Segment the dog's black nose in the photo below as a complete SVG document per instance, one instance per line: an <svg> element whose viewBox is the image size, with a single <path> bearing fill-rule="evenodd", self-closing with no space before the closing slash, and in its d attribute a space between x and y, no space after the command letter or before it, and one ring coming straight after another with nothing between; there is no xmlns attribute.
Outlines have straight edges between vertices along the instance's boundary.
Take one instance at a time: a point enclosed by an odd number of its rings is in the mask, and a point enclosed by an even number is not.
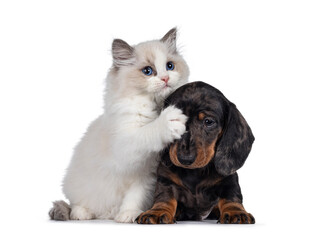
<svg viewBox="0 0 320 240"><path fill-rule="evenodd" d="M195 155L191 154L186 155L182 154L178 154L177 156L180 163L184 165L190 165L195 161L196 157Z"/></svg>

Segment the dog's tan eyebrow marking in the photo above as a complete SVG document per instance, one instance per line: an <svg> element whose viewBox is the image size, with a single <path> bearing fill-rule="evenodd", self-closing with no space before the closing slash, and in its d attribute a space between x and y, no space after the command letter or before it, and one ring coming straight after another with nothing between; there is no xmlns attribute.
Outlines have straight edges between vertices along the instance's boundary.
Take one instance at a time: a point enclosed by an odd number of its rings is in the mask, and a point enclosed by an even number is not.
<svg viewBox="0 0 320 240"><path fill-rule="evenodd" d="M198 115L198 119L201 120L203 120L205 118L205 114L202 112L201 111Z"/></svg>

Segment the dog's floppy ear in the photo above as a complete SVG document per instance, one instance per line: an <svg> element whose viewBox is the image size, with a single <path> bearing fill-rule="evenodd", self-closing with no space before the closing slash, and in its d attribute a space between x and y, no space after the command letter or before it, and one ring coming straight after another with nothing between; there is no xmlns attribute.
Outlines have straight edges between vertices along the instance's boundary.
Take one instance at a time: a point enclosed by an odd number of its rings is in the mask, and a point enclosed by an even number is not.
<svg viewBox="0 0 320 240"><path fill-rule="evenodd" d="M227 119L225 123L222 135L218 141L216 147L216 151L214 159L213 159L215 167L218 173L226 176L232 174L241 167L244 163L250 152L252 145L254 141L254 137L249 126L246 121L233 103L230 103L229 108Z"/></svg>

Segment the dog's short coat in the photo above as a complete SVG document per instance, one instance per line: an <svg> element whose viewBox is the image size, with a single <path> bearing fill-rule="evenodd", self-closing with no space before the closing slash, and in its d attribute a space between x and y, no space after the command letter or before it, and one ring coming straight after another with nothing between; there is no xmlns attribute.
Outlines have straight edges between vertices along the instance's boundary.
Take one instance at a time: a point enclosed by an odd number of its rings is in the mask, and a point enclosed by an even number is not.
<svg viewBox="0 0 320 240"><path fill-rule="evenodd" d="M203 82L194 82L182 86L167 98L166 105L174 105L182 110L188 117L186 133L167 148L163 153L157 173L158 174L153 207L136 218L138 223L173 223L177 220L190 220L217 219L221 223L255 223L255 219L251 214L246 212L242 204L242 196L236 171L243 165L251 149L254 139L252 132L246 121L233 103L228 100L219 90Z"/></svg>

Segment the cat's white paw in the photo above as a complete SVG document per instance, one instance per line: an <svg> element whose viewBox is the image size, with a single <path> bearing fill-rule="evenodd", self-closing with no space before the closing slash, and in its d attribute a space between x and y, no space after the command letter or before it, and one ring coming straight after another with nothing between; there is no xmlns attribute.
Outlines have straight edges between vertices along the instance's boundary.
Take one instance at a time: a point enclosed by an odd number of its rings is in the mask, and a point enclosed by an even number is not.
<svg viewBox="0 0 320 240"><path fill-rule="evenodd" d="M71 220L89 220L94 218L93 214L89 212L89 210L83 207L79 206L73 206L71 210L70 217Z"/></svg>
<svg viewBox="0 0 320 240"><path fill-rule="evenodd" d="M166 143L170 143L174 141L176 139L180 139L183 134L184 134L186 130L186 126L185 125L188 118L187 116L183 114L181 110L173 106L168 107L162 111L160 116L164 121L165 122L164 126L166 126L166 130L163 131L163 139L164 139Z"/></svg>
<svg viewBox="0 0 320 240"><path fill-rule="evenodd" d="M139 210L125 210L127 211L122 211L116 216L114 220L117 222L122 223L133 223L135 220L143 211Z"/></svg>

